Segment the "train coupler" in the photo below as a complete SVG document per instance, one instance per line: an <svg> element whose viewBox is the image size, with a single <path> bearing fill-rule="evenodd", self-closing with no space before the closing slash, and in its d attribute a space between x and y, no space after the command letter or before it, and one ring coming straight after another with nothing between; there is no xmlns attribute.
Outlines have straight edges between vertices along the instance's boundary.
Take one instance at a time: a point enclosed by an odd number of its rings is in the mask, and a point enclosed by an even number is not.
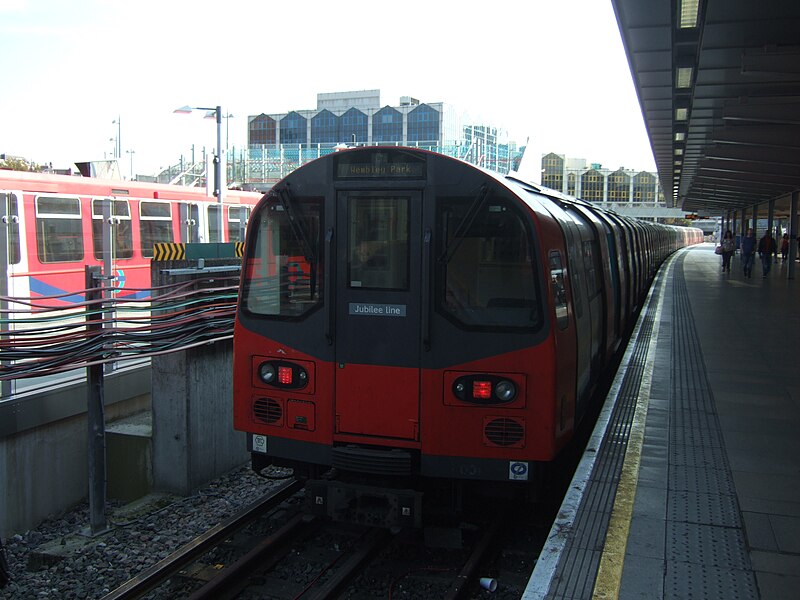
<svg viewBox="0 0 800 600"><path fill-rule="evenodd" d="M422 492L410 489L383 488L325 480L311 480L306 483L305 494L307 510L313 514L329 518L336 521L355 523L378 527L421 527Z"/></svg>

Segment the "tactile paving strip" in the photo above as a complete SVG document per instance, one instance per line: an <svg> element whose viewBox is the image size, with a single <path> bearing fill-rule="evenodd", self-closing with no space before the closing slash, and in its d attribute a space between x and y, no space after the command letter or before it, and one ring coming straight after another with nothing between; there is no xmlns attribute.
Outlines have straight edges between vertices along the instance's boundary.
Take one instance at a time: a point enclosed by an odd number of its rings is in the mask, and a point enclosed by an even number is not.
<svg viewBox="0 0 800 600"><path fill-rule="evenodd" d="M680 598L757 599L759 595L744 537L740 511L720 429L712 392L708 384L703 356L697 336L682 267L685 254L677 262L673 277L673 348L671 357L673 382L670 407L669 480L667 507L665 598Z"/></svg>
<svg viewBox="0 0 800 600"><path fill-rule="evenodd" d="M718 598L728 600L748 600L760 597L753 574L747 570L727 569L692 563L671 561L667 565L667 570L665 583L664 598L677 599L687 599Z"/></svg>
<svg viewBox="0 0 800 600"><path fill-rule="evenodd" d="M649 341L652 334L657 294L652 294L649 309L643 318L639 334L634 342L634 348L622 383L593 469L578 510L573 535L567 540L547 598L591 598L613 506L617 487L627 448L629 436L648 353Z"/></svg>

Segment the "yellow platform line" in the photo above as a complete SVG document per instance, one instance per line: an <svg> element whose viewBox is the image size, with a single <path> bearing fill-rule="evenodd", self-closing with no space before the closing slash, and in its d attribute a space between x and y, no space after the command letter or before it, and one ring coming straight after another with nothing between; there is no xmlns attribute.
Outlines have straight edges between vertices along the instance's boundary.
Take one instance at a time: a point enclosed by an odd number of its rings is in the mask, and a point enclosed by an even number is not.
<svg viewBox="0 0 800 600"><path fill-rule="evenodd" d="M660 325L665 285L660 292L657 306L643 374L618 487L593 592L593 599L617 599L619 595L625 556L638 480L647 411L649 403L655 359L656 346Z"/></svg>

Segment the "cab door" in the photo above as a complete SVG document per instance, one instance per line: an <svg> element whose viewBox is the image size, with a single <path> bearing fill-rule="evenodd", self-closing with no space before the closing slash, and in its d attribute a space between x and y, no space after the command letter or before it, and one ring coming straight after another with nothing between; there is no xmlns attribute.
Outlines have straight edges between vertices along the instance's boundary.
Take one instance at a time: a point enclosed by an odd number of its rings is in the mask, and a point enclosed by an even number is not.
<svg viewBox="0 0 800 600"><path fill-rule="evenodd" d="M389 192L339 191L336 200L336 288L335 351L336 355L335 402L336 432L341 434L410 440L419 440L420 338L420 242L421 192L403 190Z"/></svg>

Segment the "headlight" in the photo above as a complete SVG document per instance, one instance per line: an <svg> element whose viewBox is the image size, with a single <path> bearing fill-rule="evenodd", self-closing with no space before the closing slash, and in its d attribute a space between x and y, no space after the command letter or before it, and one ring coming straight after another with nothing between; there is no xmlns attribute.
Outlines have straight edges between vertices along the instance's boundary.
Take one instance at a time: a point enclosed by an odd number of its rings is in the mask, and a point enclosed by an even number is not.
<svg viewBox="0 0 800 600"><path fill-rule="evenodd" d="M516 388L512 381L505 380L501 380L495 387L494 393L497 398L503 402L510 402L516 397Z"/></svg>
<svg viewBox="0 0 800 600"><path fill-rule="evenodd" d="M259 375L261 379L264 383L271 384L275 382L276 376L276 371L274 367L271 363L262 363L259 368Z"/></svg>

